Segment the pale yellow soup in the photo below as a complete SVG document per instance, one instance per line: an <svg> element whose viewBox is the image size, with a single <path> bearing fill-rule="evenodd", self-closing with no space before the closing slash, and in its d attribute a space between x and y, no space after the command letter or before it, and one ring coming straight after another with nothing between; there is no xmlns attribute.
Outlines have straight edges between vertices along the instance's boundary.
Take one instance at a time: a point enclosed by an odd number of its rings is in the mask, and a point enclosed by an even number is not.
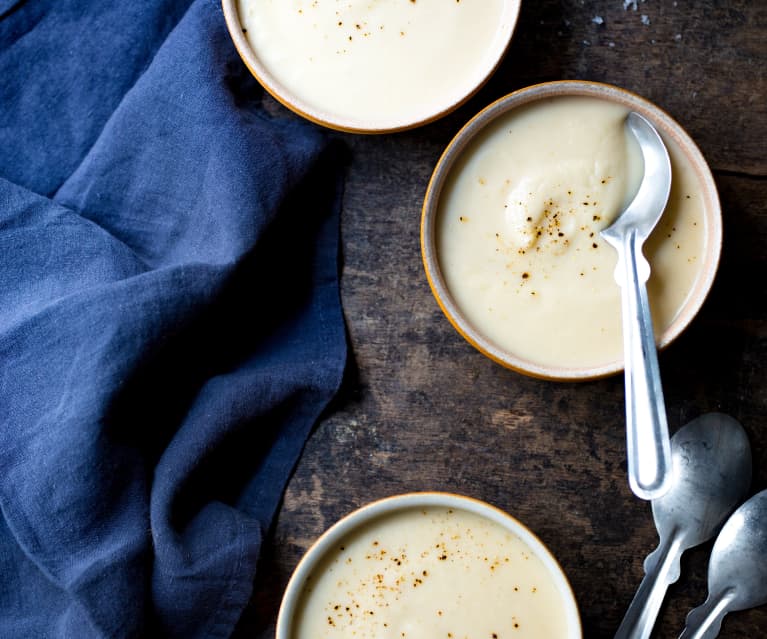
<svg viewBox="0 0 767 639"><path fill-rule="evenodd" d="M240 20L253 51L272 78L309 107L334 117L392 122L415 119L462 98L480 82L500 55L509 36L509 0L343 0L237 0Z"/></svg>
<svg viewBox="0 0 767 639"><path fill-rule="evenodd" d="M639 187L643 169L640 149L623 125L628 109L610 101L584 97L556 97L518 108L498 118L469 145L451 171L440 198L436 236L439 265L452 299L468 321L483 337L498 348L540 366L564 368L599 367L622 359L620 290L613 276L618 255L598 234L611 224ZM672 187L669 204L643 251L652 265L648 292L657 336L673 322L690 294L702 266L705 244L704 206L695 173L673 141L666 140L672 162Z"/></svg>
<svg viewBox="0 0 767 639"><path fill-rule="evenodd" d="M568 628L563 597L548 569L521 539L493 521L464 510L430 507L404 509L375 520L340 542L333 553L312 573L299 600L292 639L374 638L379 639L464 639L468 637L508 639L562 639L580 636L577 628Z"/></svg>

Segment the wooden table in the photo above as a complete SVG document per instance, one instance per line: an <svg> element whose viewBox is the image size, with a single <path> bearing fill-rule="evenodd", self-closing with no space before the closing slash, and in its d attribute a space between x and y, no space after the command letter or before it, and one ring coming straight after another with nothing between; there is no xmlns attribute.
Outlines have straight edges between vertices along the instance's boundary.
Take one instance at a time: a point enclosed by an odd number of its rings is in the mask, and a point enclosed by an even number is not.
<svg viewBox="0 0 767 639"><path fill-rule="evenodd" d="M612 637L643 575L642 560L658 543L648 504L633 497L626 479L622 376L578 384L540 381L508 371L479 354L452 329L432 297L422 268L419 244L420 209L430 173L447 142L470 117L494 99L523 86L555 79L586 79L612 83L641 94L669 112L697 142L712 168L720 191L724 222L724 247L718 278L704 308L688 330L660 358L671 431L702 413L721 410L739 419L750 435L755 466L754 493L767 485L767 402L765 260L767 237L767 2L763 0L639 1L638 10L624 9L622 0L524 0L519 24L507 57L489 83L462 109L436 123L410 132L380 136L341 135L351 152L342 219L343 258L342 295L352 354L343 391L313 434L289 486L273 532L268 539L253 604L241 623L242 636L272 637L280 597L295 564L314 539L341 516L374 499L403 492L426 490L452 491L485 500L511 513L538 534L560 561L577 594L586 638ZM705 598L709 544L685 554L681 580L671 588L654 637L677 638L687 612ZM766 607L728 616L721 637L750 639L767 636ZM270 109L283 109L266 97Z"/></svg>

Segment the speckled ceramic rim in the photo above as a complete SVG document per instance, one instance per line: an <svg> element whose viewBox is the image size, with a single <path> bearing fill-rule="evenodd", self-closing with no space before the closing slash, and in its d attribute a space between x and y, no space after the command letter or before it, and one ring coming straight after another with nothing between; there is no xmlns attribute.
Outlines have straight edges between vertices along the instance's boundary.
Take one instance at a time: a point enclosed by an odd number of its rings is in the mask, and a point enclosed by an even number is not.
<svg viewBox="0 0 767 639"><path fill-rule="evenodd" d="M701 271L683 308L670 326L659 336L658 345L663 348L672 342L690 323L702 306L715 278L721 252L722 234L721 208L715 183L709 168L699 149L678 123L658 107L638 95L611 85L581 81L559 81L530 86L505 96L487 107L466 124L452 140L438 162L430 180L423 205L421 227L421 245L423 261L430 287L441 309L458 332L471 344L488 357L507 368L538 378L566 381L582 381L604 377L621 371L623 367L622 359L591 367L573 368L545 366L517 356L513 353L502 349L487 339L469 323L450 295L439 266L436 244L436 222L440 195L451 169L463 151L476 135L497 118L514 109L542 99L565 96L584 96L616 102L644 115L667 137L674 140L691 165L701 186L706 224L706 249Z"/></svg>
<svg viewBox="0 0 767 639"><path fill-rule="evenodd" d="M292 639L292 621L295 615L295 609L307 578L327 553L335 550L339 542L353 531L382 516L407 509L431 507L451 508L476 514L498 524L521 539L544 564L560 592L565 608L562 612L567 619L568 639L582 639L581 623L575 596L567 578L557 561L535 534L510 515L484 502L468 497L449 493L431 492L422 492L394 496L371 503L353 512L340 520L329 529L312 545L296 567L284 594L277 621L276 639Z"/></svg>
<svg viewBox="0 0 767 639"><path fill-rule="evenodd" d="M489 58L485 68L477 72L477 79L473 87L464 95L456 97L453 101L425 110L416 110L408 119L394 118L387 120L368 120L362 115L355 119L339 116L316 108L301 99L288 90L267 70L253 51L242 29L237 8L237 0L222 0L223 10L227 27L239 54L250 71L259 82L276 100L299 115L315 123L328 128L351 133L373 134L388 133L410 129L430 123L446 115L461 106L481 88L493 73L504 56L511 41L518 19L521 0L506 0L504 8L504 16L500 22L500 35L494 40L498 47Z"/></svg>

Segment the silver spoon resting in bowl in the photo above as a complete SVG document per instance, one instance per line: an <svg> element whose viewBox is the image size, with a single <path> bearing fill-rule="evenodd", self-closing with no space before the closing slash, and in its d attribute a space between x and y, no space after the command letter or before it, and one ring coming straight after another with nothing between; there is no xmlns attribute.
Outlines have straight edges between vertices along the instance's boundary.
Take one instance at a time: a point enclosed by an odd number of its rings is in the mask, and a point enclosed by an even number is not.
<svg viewBox="0 0 767 639"><path fill-rule="evenodd" d="M724 525L713 546L708 569L708 597L704 603L690 612L686 620L686 627L678 639L713 639L718 636L724 616L729 612L743 610L767 604L767 489L755 495L735 511Z"/></svg>
<svg viewBox="0 0 767 639"><path fill-rule="evenodd" d="M615 272L615 279L621 289L625 387L628 469L630 487L637 496L647 500L656 499L666 492L670 485L671 458L668 428L651 314L646 285L650 272L649 264L642 254L642 246L660 219L669 197L671 181L671 166L667 149L654 127L642 116L632 111L626 118L626 125L639 144L644 162L644 175L635 197L612 225L601 231L601 236L618 251L618 262Z"/></svg>
<svg viewBox="0 0 767 639"><path fill-rule="evenodd" d="M668 586L678 580L680 573L680 559L684 551L705 542L714 537L726 519L747 495L752 475L751 451L747 435L741 425L733 418L719 413L709 413L699 417L678 430L671 439L673 478L670 490L662 497L652 501L652 513L660 538L658 547L644 561L645 575L616 634L614 639L649 639Z"/></svg>

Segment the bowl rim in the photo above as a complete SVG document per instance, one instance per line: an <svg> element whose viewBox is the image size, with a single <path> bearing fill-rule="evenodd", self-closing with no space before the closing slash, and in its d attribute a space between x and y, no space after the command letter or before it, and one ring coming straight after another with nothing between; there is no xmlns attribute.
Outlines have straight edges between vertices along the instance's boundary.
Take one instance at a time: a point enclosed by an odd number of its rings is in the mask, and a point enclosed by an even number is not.
<svg viewBox="0 0 767 639"><path fill-rule="evenodd" d="M517 108L539 100L560 97L587 97L603 99L623 105L644 115L664 134L673 140L686 157L701 186L706 224L706 248L703 263L685 304L667 329L655 338L661 350L676 339L697 315L713 285L720 259L722 243L722 227L721 206L714 178L702 153L690 136L667 112L643 97L631 91L606 83L578 80L560 80L532 85L505 95L484 108L462 127L449 143L436 164L428 184L422 208L420 235L422 260L430 288L441 310L459 334L477 350L504 367L532 377L556 381L589 381L613 375L623 370L623 358L595 366L569 367L544 365L518 356L501 348L486 338L468 322L452 298L440 270L436 246L436 223L439 197L451 168L478 133L497 118Z"/></svg>
<svg viewBox="0 0 767 639"><path fill-rule="evenodd" d="M307 550L294 570L283 595L277 619L275 639L292 639L292 623L304 584L314 569L328 553L336 548L338 542L356 529L375 519L398 511L426 507L443 507L466 511L488 519L520 538L543 563L556 585L565 606L569 639L582 638L582 625L576 597L567 576L561 566L548 548L530 529L510 514L488 503L472 497L448 492L424 491L394 495L371 502L353 511L340 519L324 532Z"/></svg>
<svg viewBox="0 0 767 639"><path fill-rule="evenodd" d="M250 72L268 93L284 106L298 115L318 125L341 132L363 134L376 134L391 133L413 129L433 122L447 115L462 106L481 89L495 72L507 53L518 23L522 0L504 0L504 19L501 25L504 29L497 39L499 44L497 49L490 58L484 71L477 73L478 79L465 95L456 97L448 104L440 106L437 110L429 109L413 119L393 118L389 121L367 121L363 118L356 119L336 116L321 109L315 108L288 90L269 72L256 55L243 31L238 12L238 0L221 0L226 25L238 53Z"/></svg>

